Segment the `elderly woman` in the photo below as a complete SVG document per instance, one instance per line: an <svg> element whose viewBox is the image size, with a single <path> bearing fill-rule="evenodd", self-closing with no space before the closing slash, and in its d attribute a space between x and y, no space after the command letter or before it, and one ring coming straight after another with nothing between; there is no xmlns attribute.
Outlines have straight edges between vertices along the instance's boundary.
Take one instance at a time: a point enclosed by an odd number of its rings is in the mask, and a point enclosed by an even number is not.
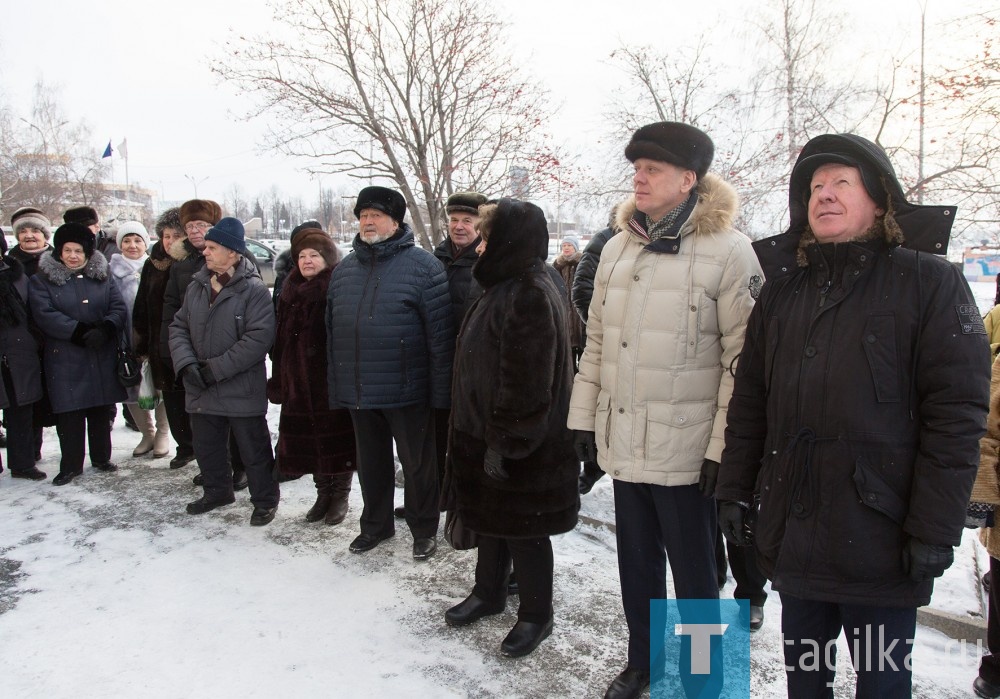
<svg viewBox="0 0 1000 699"><path fill-rule="evenodd" d="M41 257L37 273L29 282L29 299L34 321L45 336L44 370L61 449L60 473L52 480L54 485L65 485L83 473L85 433L89 442L91 465L107 473L118 469L111 461L111 441L110 406L125 399L127 394L116 378L116 342L125 327L127 308L116 287L108 279L108 262L101 253L95 251L95 235L87 226L68 222L57 229L53 238L54 249Z"/></svg>
<svg viewBox="0 0 1000 699"><path fill-rule="evenodd" d="M132 333L135 353L149 363L155 387L161 392L161 405L169 425L169 431L177 445L176 453L170 464L170 468L181 468L194 459L190 421L185 406L184 390L178 387L169 357L163 357L161 338L164 304L164 295L172 265L188 255L183 242L187 239L180 217L180 209L175 207L164 211L156 221L154 230L159 239L151 248L142 269L132 313ZM154 455L158 456L169 451L168 437L158 429L153 444Z"/></svg>
<svg viewBox="0 0 1000 699"><path fill-rule="evenodd" d="M468 598L445 613L446 624L458 627L504 611L511 561L520 587L518 622L500 645L502 654L516 658L532 652L552 631L553 557L550 536L571 530L576 525L579 502L577 487L578 464L566 424L572 381L572 357L565 316L567 306L545 268L548 237L544 215L536 205L512 199L501 199L497 205L482 207L480 256L472 273L485 291L467 314L456 348L446 484L447 494L464 525L478 534L478 554L474 588Z"/></svg>
<svg viewBox="0 0 1000 699"><path fill-rule="evenodd" d="M296 265L285 280L278 300L276 337L272 353L272 376L268 381L268 399L281 406L276 454L279 473L286 479L312 473L317 491L317 500L304 518L309 522L323 521L332 526L345 520L353 475L357 462L353 425L348 409L329 409L325 319L327 290L332 272L339 260L339 254L330 237L318 227L298 230L291 248L291 258Z"/></svg>
<svg viewBox="0 0 1000 699"><path fill-rule="evenodd" d="M111 278L125 301L128 311L125 336L133 343L133 312L142 270L148 258L149 235L146 229L139 221L127 221L118 228L116 242L121 253L112 254L110 262ZM127 388L128 398L126 406L142 436L140 441L133 451L133 458L152 453L154 458L160 458L169 454L168 429L164 405L160 402L155 409L155 427L151 411L140 408L138 404L139 386Z"/></svg>

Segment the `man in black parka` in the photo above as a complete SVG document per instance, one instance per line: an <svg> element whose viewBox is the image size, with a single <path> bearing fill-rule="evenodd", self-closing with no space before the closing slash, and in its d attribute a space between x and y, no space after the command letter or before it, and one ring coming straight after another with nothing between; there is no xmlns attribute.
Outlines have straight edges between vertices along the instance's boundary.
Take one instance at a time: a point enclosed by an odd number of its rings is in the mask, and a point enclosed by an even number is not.
<svg viewBox="0 0 1000 699"><path fill-rule="evenodd" d="M929 602L934 580L953 562L953 546L959 544L985 426L990 375L989 348L980 314L960 270L940 256L946 249L955 207L908 204L888 158L878 145L852 134L817 136L805 145L792 171L789 192L791 224L787 233L754 243L767 280L750 316L731 399L716 497L720 500L720 523L728 539L746 544L749 520L759 565L781 597L785 660L789 697L829 697L836 664L816 663L844 631L858 672L857 697L910 697L911 659L917 608Z"/></svg>

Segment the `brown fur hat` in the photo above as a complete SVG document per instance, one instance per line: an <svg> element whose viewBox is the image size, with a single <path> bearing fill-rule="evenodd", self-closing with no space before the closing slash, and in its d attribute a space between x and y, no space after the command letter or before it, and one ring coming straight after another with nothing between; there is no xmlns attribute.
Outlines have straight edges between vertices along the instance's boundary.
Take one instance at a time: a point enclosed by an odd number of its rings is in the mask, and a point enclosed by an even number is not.
<svg viewBox="0 0 1000 699"><path fill-rule="evenodd" d="M180 208L180 221L183 226L192 221L204 221L213 225L217 224L222 219L222 210L220 205L214 201L210 200L193 199L183 203Z"/></svg>
<svg viewBox="0 0 1000 699"><path fill-rule="evenodd" d="M312 249L317 251L324 259L328 267L333 267L340 261L339 251L328 234L319 228L306 228L299 231L295 237L290 250L292 264L297 266L299 253L305 249Z"/></svg>

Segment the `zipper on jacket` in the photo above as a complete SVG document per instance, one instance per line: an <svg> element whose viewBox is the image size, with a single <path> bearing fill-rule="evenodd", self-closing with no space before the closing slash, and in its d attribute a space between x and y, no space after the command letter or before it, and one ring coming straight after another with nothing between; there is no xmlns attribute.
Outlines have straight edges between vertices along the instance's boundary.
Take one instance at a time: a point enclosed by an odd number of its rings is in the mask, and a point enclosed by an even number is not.
<svg viewBox="0 0 1000 699"><path fill-rule="evenodd" d="M819 290L820 297L819 306L821 308L824 306L832 286L832 280L828 280Z"/></svg>
<svg viewBox="0 0 1000 699"><path fill-rule="evenodd" d="M360 341L361 335L360 330L363 308L363 304L359 302L356 315L355 328L355 359L354 363L355 371L356 409L361 409L360 401L361 393L360 348ZM373 254L371 268L365 281L362 296L363 299L376 268L376 259Z"/></svg>

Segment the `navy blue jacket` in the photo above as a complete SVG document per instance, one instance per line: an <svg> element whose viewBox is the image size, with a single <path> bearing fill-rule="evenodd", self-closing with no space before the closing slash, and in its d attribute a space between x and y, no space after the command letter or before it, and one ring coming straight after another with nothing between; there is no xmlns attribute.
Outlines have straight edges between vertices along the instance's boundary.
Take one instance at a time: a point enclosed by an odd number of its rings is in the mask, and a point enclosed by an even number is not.
<svg viewBox="0 0 1000 699"><path fill-rule="evenodd" d="M331 408L380 409L422 405L446 409L450 404L451 371L455 336L451 301L444 266L430 253L415 246L413 233L407 224L403 224L391 239L370 245L355 237L353 244L354 253L339 263L331 276L326 314L329 393Z"/></svg>

